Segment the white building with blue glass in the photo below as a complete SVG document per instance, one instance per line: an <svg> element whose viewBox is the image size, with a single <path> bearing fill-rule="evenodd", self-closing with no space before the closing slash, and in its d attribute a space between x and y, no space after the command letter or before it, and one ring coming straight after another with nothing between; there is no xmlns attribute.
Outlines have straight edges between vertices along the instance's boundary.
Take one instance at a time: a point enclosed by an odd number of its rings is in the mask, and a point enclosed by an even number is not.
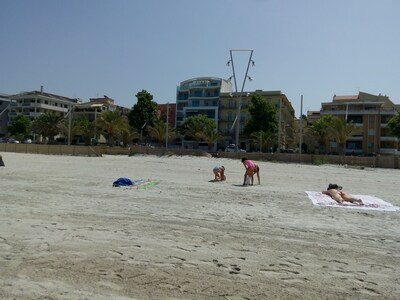
<svg viewBox="0 0 400 300"><path fill-rule="evenodd" d="M177 88L176 109L176 125L179 125L187 118L194 115L203 114L214 120L217 128L218 128L218 119L219 99L221 93L232 93L232 85L228 80L212 77L198 77L181 82Z"/></svg>

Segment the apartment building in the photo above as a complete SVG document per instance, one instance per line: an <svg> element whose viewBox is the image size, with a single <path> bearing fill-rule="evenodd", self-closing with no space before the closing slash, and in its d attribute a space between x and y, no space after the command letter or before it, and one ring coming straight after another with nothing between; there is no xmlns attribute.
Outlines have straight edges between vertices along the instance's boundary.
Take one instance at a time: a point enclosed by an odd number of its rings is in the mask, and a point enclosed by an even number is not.
<svg viewBox="0 0 400 300"><path fill-rule="evenodd" d="M157 104L157 109L156 114L158 118L163 118L166 122L168 119L168 123L171 128L175 128L176 116L176 103L168 103L166 104Z"/></svg>
<svg viewBox="0 0 400 300"><path fill-rule="evenodd" d="M38 91L24 92L14 95L9 96L10 100L11 100L9 113L10 119L11 119L17 115L20 114L27 116L32 120L33 120L42 114L48 112L53 112L61 114L59 115L64 115L74 106L81 100L77 99L74 99L44 92L42 91Z"/></svg>
<svg viewBox="0 0 400 300"><path fill-rule="evenodd" d="M187 118L194 115L203 114L214 120L218 125L218 114L220 94L223 93L232 93L232 87L230 82L221 78L209 77L198 77L181 82L177 88L176 109L176 125L179 125Z"/></svg>
<svg viewBox="0 0 400 300"><path fill-rule="evenodd" d="M4 137L6 136L8 132L9 118L8 114L10 106L10 100L8 95L4 94L0 94L0 137Z"/></svg>
<svg viewBox="0 0 400 300"><path fill-rule="evenodd" d="M105 95L104 97L92 98L89 99L89 102L85 102L77 103L74 107L73 113L73 117L76 118L82 117L87 119L92 122L92 121L96 120L98 114L104 111L112 111L119 110L123 115L127 115L130 110L129 108L122 107L115 104L115 100Z"/></svg>
<svg viewBox="0 0 400 300"><path fill-rule="evenodd" d="M239 148L248 149L247 137L243 136L243 133L246 123L250 116L248 109L249 104L253 93L260 95L263 99L271 104L276 108L278 125L278 144L280 144L280 148L295 148L296 144L295 113L291 103L287 97L280 91L269 91L257 90L253 92L233 93L221 93L219 109L219 119L218 126L219 130L224 136L224 144L236 143L236 125L235 121L238 113L238 103L241 103L239 122Z"/></svg>
<svg viewBox="0 0 400 300"><path fill-rule="evenodd" d="M321 116L330 115L342 118L348 122L352 122L360 130L357 134L346 141L346 153L363 154L375 153L386 154L396 153L399 149L399 143L398 138L391 135L390 131L387 125L390 119L397 114L400 106L395 104L385 95L374 95L362 92L357 95L345 96L334 95L331 102L325 102L321 104L322 107L320 113ZM336 144L332 141L330 147L335 150Z"/></svg>

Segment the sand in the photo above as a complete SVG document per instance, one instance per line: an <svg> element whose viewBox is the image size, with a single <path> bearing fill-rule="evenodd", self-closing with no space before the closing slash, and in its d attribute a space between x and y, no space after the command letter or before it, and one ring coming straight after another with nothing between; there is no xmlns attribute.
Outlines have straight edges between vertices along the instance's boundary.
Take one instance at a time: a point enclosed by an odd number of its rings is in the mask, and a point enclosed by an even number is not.
<svg viewBox="0 0 400 300"><path fill-rule="evenodd" d="M400 207L399 170L385 169L360 169L330 165L307 165L260 162L261 185L242 187L244 168L239 160L201 157L114 156L90 157L53 156L28 154L2 153L5 166L0 168L0 299L324 299L400 299L400 212L364 211L340 208L319 208L312 205L304 191L320 191L330 183L338 183L351 193L373 195ZM112 182L121 176L136 179L160 179L160 184L147 189L112 188ZM225 165L227 181L214 183L212 169L215 165Z"/></svg>

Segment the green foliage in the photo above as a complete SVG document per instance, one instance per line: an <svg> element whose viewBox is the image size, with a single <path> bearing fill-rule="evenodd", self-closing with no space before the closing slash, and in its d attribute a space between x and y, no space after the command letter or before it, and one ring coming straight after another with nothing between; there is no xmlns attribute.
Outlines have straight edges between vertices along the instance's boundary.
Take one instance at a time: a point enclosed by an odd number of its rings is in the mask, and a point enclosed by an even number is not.
<svg viewBox="0 0 400 300"><path fill-rule="evenodd" d="M148 128L150 136L158 140L161 146L163 146L166 140L167 134L167 125L168 127L168 138L172 138L175 137L175 130L168 125L164 120L160 118L155 121L154 126L149 126Z"/></svg>
<svg viewBox="0 0 400 300"><path fill-rule="evenodd" d="M398 114L390 119L388 123L388 126L390 130L393 135L400 139L400 111L398 111Z"/></svg>
<svg viewBox="0 0 400 300"><path fill-rule="evenodd" d="M214 143L218 141L223 139L223 135L219 132L214 129L216 128L213 128L209 127L211 128L206 128L202 133L202 139L206 141L208 146L208 150L211 150Z"/></svg>
<svg viewBox="0 0 400 300"><path fill-rule="evenodd" d="M250 101L249 108L249 112L250 116L248 121L244 129L245 134L250 135L255 132L261 132L259 131L267 132L275 135L278 131L277 111L274 106L269 103L263 99L261 95L253 94Z"/></svg>
<svg viewBox="0 0 400 300"><path fill-rule="evenodd" d="M216 126L215 121L202 114L198 114L200 115L192 116L190 117L185 119L181 124L180 128L181 132L185 137L190 139L190 138L197 141L201 141L204 137L204 133L207 132L215 130Z"/></svg>
<svg viewBox="0 0 400 300"><path fill-rule="evenodd" d="M319 119L315 121L312 125L308 127L307 133L318 142L319 147L321 151L321 152L325 153L328 142L331 135L330 130L330 126L332 123L332 116L330 115L326 115L324 116L323 116Z"/></svg>
<svg viewBox="0 0 400 300"><path fill-rule="evenodd" d="M91 141L91 139L95 137L97 133L96 123L90 121L86 118L83 117L81 118L76 119L74 129L76 130L74 135L71 136L74 136L75 134L80 135L84 138L85 144L86 145L90 145Z"/></svg>
<svg viewBox="0 0 400 300"><path fill-rule="evenodd" d="M122 125L116 136L122 143L124 147L128 146L128 144L132 143L134 139L138 139L140 138L140 134L135 130L131 127L129 126L128 119L124 117L124 123L126 123Z"/></svg>
<svg viewBox="0 0 400 300"><path fill-rule="evenodd" d="M344 119L336 117L333 117L328 128L331 137L335 139L339 147L338 147L340 152L341 151L344 156L345 152L345 146L347 139L356 133L360 132L359 131L355 126L353 123L347 123Z"/></svg>
<svg viewBox="0 0 400 300"><path fill-rule="evenodd" d="M72 118L71 123L70 125L69 120L69 118L67 118L60 122L60 123L58 126L59 130L59 134L60 132L64 137L68 137L69 135L69 127L71 124L71 138L79 134L79 129L77 125L76 119Z"/></svg>
<svg viewBox="0 0 400 300"><path fill-rule="evenodd" d="M259 130L261 131L251 133L250 135L250 139L251 143L256 144L258 144L261 151L262 152L269 152L269 148L275 143L277 138L277 134L267 131L263 131Z"/></svg>
<svg viewBox="0 0 400 300"><path fill-rule="evenodd" d="M31 125L31 128L33 132L40 135L45 138L49 138L49 140L54 140L54 136L58 134L60 131L59 126L62 121L63 117L60 115L54 112L46 112L34 120Z"/></svg>
<svg viewBox="0 0 400 300"><path fill-rule="evenodd" d="M317 165L321 165L329 163L327 159L322 157L323 158L318 158L314 160L314 164Z"/></svg>
<svg viewBox="0 0 400 300"><path fill-rule="evenodd" d="M153 126L156 118L157 103L153 101L153 96L145 90L143 90L135 95L137 98L137 102L129 113L128 118L130 126L134 128L140 133L143 129L143 133L146 137L147 133L147 126Z"/></svg>
<svg viewBox="0 0 400 300"><path fill-rule="evenodd" d="M97 117L96 121L96 125L101 131L101 133L105 135L107 139L107 144L111 147L114 143L115 139L121 131L129 127L128 121L125 117L121 116L120 111L116 110L117 111L104 111Z"/></svg>
<svg viewBox="0 0 400 300"><path fill-rule="evenodd" d="M12 136L15 136L18 140L22 140L26 138L28 135L30 131L31 123L30 118L24 115L17 115L16 117L12 119L10 126L9 125L8 130Z"/></svg>

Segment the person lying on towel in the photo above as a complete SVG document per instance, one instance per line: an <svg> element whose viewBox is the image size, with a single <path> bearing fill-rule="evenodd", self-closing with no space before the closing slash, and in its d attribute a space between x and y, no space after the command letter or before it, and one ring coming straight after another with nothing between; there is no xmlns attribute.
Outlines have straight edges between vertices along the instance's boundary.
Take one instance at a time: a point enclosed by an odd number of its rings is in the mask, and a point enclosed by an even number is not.
<svg viewBox="0 0 400 300"><path fill-rule="evenodd" d="M353 196L342 190L342 186L338 186L337 184L329 184L327 190L321 192L324 194L328 195L334 200L340 204L343 204L343 202L349 202L358 205L364 205L361 199L358 199Z"/></svg>

